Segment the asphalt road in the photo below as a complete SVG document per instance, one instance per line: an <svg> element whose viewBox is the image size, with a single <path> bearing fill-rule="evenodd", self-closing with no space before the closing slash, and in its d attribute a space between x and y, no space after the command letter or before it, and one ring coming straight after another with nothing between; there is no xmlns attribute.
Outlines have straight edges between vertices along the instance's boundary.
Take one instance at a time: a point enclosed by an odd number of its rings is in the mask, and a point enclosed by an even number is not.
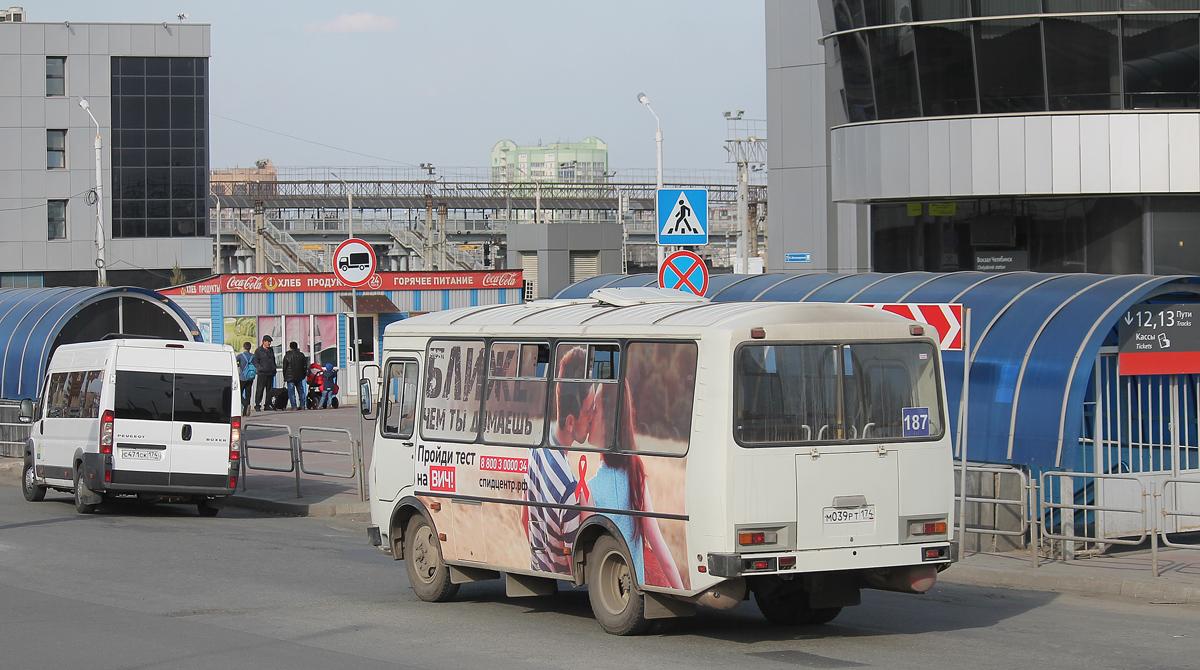
<svg viewBox="0 0 1200 670"><path fill-rule="evenodd" d="M279 517L229 508L213 519L199 518L193 506L119 504L95 516L78 516L67 495L51 493L42 504L25 503L16 487L0 485L0 668L68 667L89 669L230 668L484 668L491 669L636 668L991 668L1195 668L1200 658L1200 607L944 585L921 597L865 590L861 607L847 609L832 625L793 629L769 626L750 602L730 612L705 612L664 634L631 639L606 636L593 621L584 590L566 591L550 598L506 599L501 581L466 585L455 602L434 605L418 601L407 586L403 565L366 544L364 519Z"/></svg>

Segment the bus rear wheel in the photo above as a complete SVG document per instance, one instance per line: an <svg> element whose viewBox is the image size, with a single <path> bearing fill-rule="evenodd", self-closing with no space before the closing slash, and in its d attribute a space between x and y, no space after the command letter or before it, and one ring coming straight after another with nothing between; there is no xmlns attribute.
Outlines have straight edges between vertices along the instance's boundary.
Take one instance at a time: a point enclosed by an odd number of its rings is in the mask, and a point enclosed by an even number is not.
<svg viewBox="0 0 1200 670"><path fill-rule="evenodd" d="M759 593L755 593L755 601L761 613L772 624L783 626L810 625L819 625L828 623L838 616L843 608L839 607L819 608L809 608L807 593L800 591L791 593L765 596Z"/></svg>
<svg viewBox="0 0 1200 670"><path fill-rule="evenodd" d="M590 603L595 617L605 631L615 635L637 635L643 633L649 628L651 621L646 618L644 596L636 590L636 576L631 562L626 556L620 543L610 535L604 535L597 540L588 556L588 589Z"/></svg>
<svg viewBox="0 0 1200 670"><path fill-rule="evenodd" d="M428 602L444 602L454 597L460 586L451 582L448 566L441 560L440 543L427 519L423 515L417 514L411 519L407 527L404 544L404 558L409 582L415 594L421 599Z"/></svg>

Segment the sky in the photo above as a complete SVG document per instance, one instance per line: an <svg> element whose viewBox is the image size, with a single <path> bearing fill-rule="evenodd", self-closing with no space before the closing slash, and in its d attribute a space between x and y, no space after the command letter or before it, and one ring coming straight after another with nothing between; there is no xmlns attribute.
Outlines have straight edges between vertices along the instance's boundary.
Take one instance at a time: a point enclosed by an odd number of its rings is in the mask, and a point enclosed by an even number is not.
<svg viewBox="0 0 1200 670"><path fill-rule="evenodd" d="M439 166L487 166L494 143L507 138L521 145L599 137L609 144L609 168L654 168L654 118L635 98L644 91L662 122L666 169L729 169L722 144L727 133L723 110L745 110L747 118L765 118L764 3L760 0L449 0L352 2L189 0L21 0L31 22L177 23L180 11L188 13L187 23L211 23L210 95L211 167L247 167L266 157L279 166L388 166L430 163Z"/></svg>

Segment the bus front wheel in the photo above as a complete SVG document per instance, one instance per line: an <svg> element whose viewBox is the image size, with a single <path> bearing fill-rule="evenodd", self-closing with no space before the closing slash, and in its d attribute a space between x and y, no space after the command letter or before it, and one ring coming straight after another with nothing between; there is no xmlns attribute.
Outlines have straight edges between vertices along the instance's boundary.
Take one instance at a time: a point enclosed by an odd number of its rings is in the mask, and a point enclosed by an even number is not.
<svg viewBox="0 0 1200 670"><path fill-rule="evenodd" d="M838 616L843 608L839 607L817 608L809 607L807 593L800 591L790 593L765 596L759 593L755 593L755 601L761 613L772 624L784 626L809 625L819 625L828 623Z"/></svg>
<svg viewBox="0 0 1200 670"><path fill-rule="evenodd" d="M619 542L610 535L604 535L597 540L588 556L588 589L590 603L595 617L606 632L617 635L637 635L646 631L652 621L646 620L644 596L636 590L636 575Z"/></svg>
<svg viewBox="0 0 1200 670"><path fill-rule="evenodd" d="M417 596L426 602L443 602L449 600L457 593L459 585L451 583L448 566L443 562L440 551L440 543L428 521L423 515L418 514L413 517L408 524L404 541L404 559L410 584Z"/></svg>

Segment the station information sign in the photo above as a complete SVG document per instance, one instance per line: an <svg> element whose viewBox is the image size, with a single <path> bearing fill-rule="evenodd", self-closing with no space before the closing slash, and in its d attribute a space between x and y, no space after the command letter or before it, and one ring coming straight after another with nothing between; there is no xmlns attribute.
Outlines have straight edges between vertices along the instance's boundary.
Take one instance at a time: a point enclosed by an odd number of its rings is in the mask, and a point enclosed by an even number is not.
<svg viewBox="0 0 1200 670"><path fill-rule="evenodd" d="M1136 375L1187 374L1200 373L1200 305L1184 304L1167 305L1142 305L1129 310L1120 318L1118 326L1118 374L1123 376Z"/></svg>

